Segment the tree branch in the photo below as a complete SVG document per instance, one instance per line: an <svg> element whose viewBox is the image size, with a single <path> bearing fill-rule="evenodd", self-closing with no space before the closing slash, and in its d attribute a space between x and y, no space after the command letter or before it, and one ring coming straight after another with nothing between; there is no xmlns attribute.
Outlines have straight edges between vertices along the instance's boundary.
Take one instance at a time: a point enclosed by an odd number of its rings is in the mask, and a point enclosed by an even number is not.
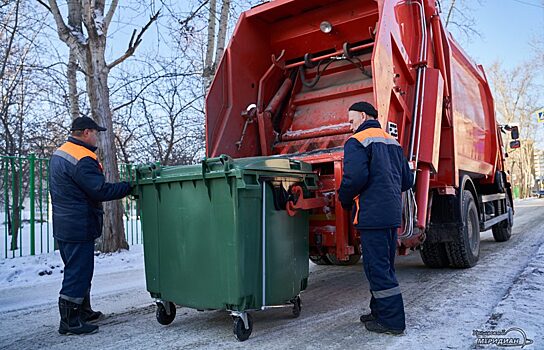
<svg viewBox="0 0 544 350"><path fill-rule="evenodd" d="M41 0L37 0L37 2L44 6L49 12L52 12L51 7L49 7L46 3Z"/></svg>
<svg viewBox="0 0 544 350"><path fill-rule="evenodd" d="M83 35L83 33L79 32L74 34L71 30L65 23L63 19L57 4L55 0L49 0L49 4L55 21L57 25L57 31L60 39L64 42L71 48L75 50L80 51L82 46L86 45L86 40Z"/></svg>
<svg viewBox="0 0 544 350"><path fill-rule="evenodd" d="M8 61L8 57L10 56L12 47L16 32L17 32L18 28L19 11L20 1L17 1L15 11L15 21L8 45L5 52L5 56L0 71L0 78L4 79L4 74L6 66Z"/></svg>
<svg viewBox="0 0 544 350"><path fill-rule="evenodd" d="M155 15L151 16L148 22L142 29L138 35L137 35L135 41L134 38L136 34L136 30L134 30L127 49L125 53L120 57L113 62L107 65L107 69L111 69L121 63L134 54L135 51L141 42L143 35L151 25L155 21L156 21L160 13L160 10L155 13Z"/></svg>
<svg viewBox="0 0 544 350"><path fill-rule="evenodd" d="M193 19L195 18L198 13L209 1L210 0L205 0L207 1L203 1L201 5L194 11L187 16L184 20L179 20L178 22L182 27L184 26Z"/></svg>
<svg viewBox="0 0 544 350"><path fill-rule="evenodd" d="M64 21L61 14L56 2L56 0L49 0L50 10L53 15L55 21L57 25L59 37L65 42L69 42L69 30Z"/></svg>
<svg viewBox="0 0 544 350"><path fill-rule="evenodd" d="M118 0L112 0L112 2L108 11L104 19L103 28L104 35L106 35L108 31L109 26L111 22L115 11L118 4Z"/></svg>

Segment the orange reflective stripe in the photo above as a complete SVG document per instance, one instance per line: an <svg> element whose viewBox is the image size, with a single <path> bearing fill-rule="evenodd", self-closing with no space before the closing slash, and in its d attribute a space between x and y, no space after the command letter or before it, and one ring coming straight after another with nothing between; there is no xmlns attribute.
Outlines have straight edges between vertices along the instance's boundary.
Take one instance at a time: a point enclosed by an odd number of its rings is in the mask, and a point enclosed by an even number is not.
<svg viewBox="0 0 544 350"><path fill-rule="evenodd" d="M380 128L369 128L353 135L352 138L354 138L361 142L370 137L391 137Z"/></svg>
<svg viewBox="0 0 544 350"><path fill-rule="evenodd" d="M84 147L73 143L71 142L67 142L61 146L58 150L62 151L70 155L76 159L78 161L83 158L86 157L90 157L96 160L97 160L97 156L95 153Z"/></svg>
<svg viewBox="0 0 544 350"><path fill-rule="evenodd" d="M353 222L354 225L357 225L358 223L358 218L360 206L359 205L359 195L357 195L354 199L356 206L356 211L355 216Z"/></svg>

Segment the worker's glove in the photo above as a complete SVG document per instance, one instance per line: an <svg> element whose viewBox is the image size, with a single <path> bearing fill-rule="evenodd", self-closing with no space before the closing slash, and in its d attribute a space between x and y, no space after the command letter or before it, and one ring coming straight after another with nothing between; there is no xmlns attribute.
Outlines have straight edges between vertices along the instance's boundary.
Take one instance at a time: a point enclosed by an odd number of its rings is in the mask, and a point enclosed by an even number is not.
<svg viewBox="0 0 544 350"><path fill-rule="evenodd" d="M138 198L139 194L139 190L138 186L134 183L130 183L130 187L131 189L129 193L129 195L133 197L134 198Z"/></svg>

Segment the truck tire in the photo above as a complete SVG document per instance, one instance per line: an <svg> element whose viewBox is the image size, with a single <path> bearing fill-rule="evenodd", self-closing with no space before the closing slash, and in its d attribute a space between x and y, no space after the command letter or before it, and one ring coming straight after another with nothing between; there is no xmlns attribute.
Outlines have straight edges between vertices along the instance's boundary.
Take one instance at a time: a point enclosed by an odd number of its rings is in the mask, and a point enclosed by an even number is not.
<svg viewBox="0 0 544 350"><path fill-rule="evenodd" d="M338 260L334 254L326 254L327 258L331 263L332 265L343 266L347 266L354 265L359 262L361 258L361 254L353 254L349 256L348 260L344 261Z"/></svg>
<svg viewBox="0 0 544 350"><path fill-rule="evenodd" d="M507 211L510 215L510 218L499 223L493 226L492 225L492 230L493 236L496 242L503 242L508 241L511 237L512 233L513 217L511 203L509 198L507 198Z"/></svg>
<svg viewBox="0 0 544 350"><path fill-rule="evenodd" d="M331 265L331 261L328 259L326 255L322 255L314 256L310 255L309 258L310 261L317 265Z"/></svg>
<svg viewBox="0 0 544 350"><path fill-rule="evenodd" d="M470 191L466 190L462 191L461 213L462 227L454 232L454 242L446 242L446 249L449 260L452 266L456 268L469 268L475 266L479 258L480 248L480 232L478 212L474 198Z"/></svg>
<svg viewBox="0 0 544 350"><path fill-rule="evenodd" d="M449 261L448 257L444 243L423 243L423 244L420 250L420 255L423 262L427 267L434 268L443 268L449 266Z"/></svg>

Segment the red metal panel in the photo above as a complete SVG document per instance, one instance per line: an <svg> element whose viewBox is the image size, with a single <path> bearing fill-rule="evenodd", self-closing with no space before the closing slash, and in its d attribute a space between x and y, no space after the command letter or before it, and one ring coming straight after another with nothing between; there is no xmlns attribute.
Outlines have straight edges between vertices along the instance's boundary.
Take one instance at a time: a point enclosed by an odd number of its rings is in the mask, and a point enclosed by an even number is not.
<svg viewBox="0 0 544 350"><path fill-rule="evenodd" d="M260 151L257 141L257 130L256 123L248 126L247 135L240 151L235 143L240 139L245 120L240 115L251 104L257 102L258 85L259 81L271 64L269 50L267 44L269 32L265 29L264 24L257 21L249 21L243 13L235 29L233 36L217 70L216 76L209 90L206 101L206 152L209 157L217 156L223 153L237 158L258 155Z"/></svg>
<svg viewBox="0 0 544 350"><path fill-rule="evenodd" d="M454 126L455 130L456 138L464 141L456 143L457 148L458 168L461 170L488 175L492 175L493 167L495 162L494 155L485 153L486 144L490 143L495 136L490 134L491 125L484 109L484 102L480 87L480 80L473 74L474 70L467 66L466 61L459 57L460 52L454 49L454 54L452 62L452 89Z"/></svg>
<svg viewBox="0 0 544 350"><path fill-rule="evenodd" d="M435 141L440 140L441 130L441 124L443 109L442 105L443 97L443 91L444 83L439 71L435 69L427 69L426 74L425 87L426 85L425 97L423 109L423 115L420 152L419 161L429 163L434 173L438 172L440 144Z"/></svg>

